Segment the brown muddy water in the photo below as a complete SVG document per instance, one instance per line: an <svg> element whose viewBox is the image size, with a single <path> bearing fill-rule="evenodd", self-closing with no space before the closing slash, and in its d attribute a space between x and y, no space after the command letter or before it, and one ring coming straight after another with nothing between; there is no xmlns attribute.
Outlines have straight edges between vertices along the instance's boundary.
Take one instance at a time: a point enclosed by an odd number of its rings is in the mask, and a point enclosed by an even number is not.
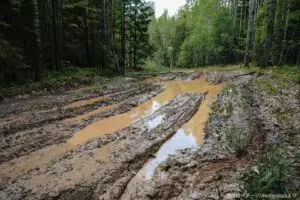
<svg viewBox="0 0 300 200"><path fill-rule="evenodd" d="M189 93L203 93L208 92L207 96L208 100L214 96L215 96L222 90L222 85L212 85L206 82L204 78L200 78L192 81L171 81L166 84L164 91L157 96L134 108L129 112L110 117L106 119L99 121L88 126L81 130L72 137L67 143L74 145L78 145L84 143L90 139L112 133L121 129L128 127L134 123L138 120L144 117L153 113L163 105L170 101L180 94ZM186 134L191 136L197 143L201 143L203 134L199 133L203 127L203 122L205 122L207 117L206 114L201 114L197 113L190 122L186 124L183 128ZM208 113L209 107L208 103L207 106L203 106L201 113ZM156 120L152 125L150 121L149 126L157 126L161 120Z"/></svg>
<svg viewBox="0 0 300 200"><path fill-rule="evenodd" d="M72 108L76 108L80 107L94 104L94 103L103 101L108 97L102 96L101 97L97 97L88 99L89 100L84 100L76 101L64 107L65 109Z"/></svg>
<svg viewBox="0 0 300 200"><path fill-rule="evenodd" d="M203 77L192 81L170 81L166 83L164 91L155 97L125 113L110 117L92 124L84 128L78 132L70 139L66 143L50 146L40 151L39 154L27 160L26 162L17 164L14 168L9 169L7 173L17 172L21 173L28 170L43 166L49 163L54 159L61 157L65 153L78 145L86 142L90 139L112 133L119 130L130 126L140 119L154 112L162 106L181 94L188 93L207 93L205 100L200 106L198 112L193 116L191 120L184 125L170 140L165 143L157 153L156 158L147 163L136 177L142 177L151 178L155 168L171 154L175 153L179 149L196 147L201 144L204 136L203 129L209 113L211 104L215 98L222 89L224 85L214 85L207 83ZM161 123L164 116L158 116L155 120L149 121L148 126L149 130L157 126ZM76 102L71 106L84 105L97 101L103 100L100 97L87 101ZM79 116L72 120L80 120L94 113L87 113L86 116ZM91 112L100 112L107 109L105 108L101 108L99 109ZM97 155L105 157L104 152L97 154Z"/></svg>
<svg viewBox="0 0 300 200"><path fill-rule="evenodd" d="M224 87L222 84L216 85L209 84L208 82L201 78L190 82L183 82L178 84L179 88L189 92L193 91L202 93L207 92L204 102L199 106L198 110L191 120L184 124L182 128L178 130L174 136L165 143L164 143L156 154L154 159L148 161L132 180L128 184L121 198L123 200L129 200L131 195L135 192L136 187L138 183L142 181L146 181L152 178L154 172L158 165L166 160L171 154L175 154L176 151L188 148L195 148L202 144L205 134L204 130L206 121L208 120L209 114L211 110L210 107ZM188 91L183 89L188 88Z"/></svg>

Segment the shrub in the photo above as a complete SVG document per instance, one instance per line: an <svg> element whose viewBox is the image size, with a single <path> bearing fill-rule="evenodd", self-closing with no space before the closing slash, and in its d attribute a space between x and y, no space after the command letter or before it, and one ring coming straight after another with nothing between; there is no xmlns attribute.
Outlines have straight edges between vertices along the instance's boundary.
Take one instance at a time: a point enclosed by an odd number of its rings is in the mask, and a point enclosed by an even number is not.
<svg viewBox="0 0 300 200"><path fill-rule="evenodd" d="M291 184L292 170L291 163L285 159L282 153L278 149L274 148L269 152L267 153L260 160L261 165L256 172L250 172L246 177L246 188L247 192L250 196L260 194L291 194Z"/></svg>

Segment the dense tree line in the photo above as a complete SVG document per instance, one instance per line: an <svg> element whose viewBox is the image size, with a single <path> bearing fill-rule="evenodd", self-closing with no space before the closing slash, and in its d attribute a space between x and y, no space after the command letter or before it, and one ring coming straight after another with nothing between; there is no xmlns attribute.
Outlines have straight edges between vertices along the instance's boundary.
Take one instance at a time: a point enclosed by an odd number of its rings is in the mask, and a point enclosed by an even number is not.
<svg viewBox="0 0 300 200"><path fill-rule="evenodd" d="M178 15L170 17L166 11L162 16L151 23L149 31L150 35L150 41L154 52L153 57L156 62L164 66L189 67L193 67L218 64L226 64L243 63L247 66L250 62L264 67L273 65L296 64L299 66L300 54L300 1L296 0L188 0L186 5L180 9Z"/></svg>
<svg viewBox="0 0 300 200"><path fill-rule="evenodd" d="M148 26L154 15L154 4L143 0L66 0L62 1L58 0L2 0L0 4L0 74L1 82L14 82L23 79L30 79L41 80L45 70L55 70L59 71L69 65L83 67L97 67L104 70L111 69L123 74L126 67L137 68L148 55L150 48L148 41Z"/></svg>

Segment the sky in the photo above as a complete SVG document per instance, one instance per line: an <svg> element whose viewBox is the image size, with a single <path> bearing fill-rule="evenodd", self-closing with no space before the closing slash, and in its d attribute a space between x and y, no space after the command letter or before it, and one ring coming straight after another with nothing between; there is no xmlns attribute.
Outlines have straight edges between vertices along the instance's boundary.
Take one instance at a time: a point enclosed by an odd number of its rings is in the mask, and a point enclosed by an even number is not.
<svg viewBox="0 0 300 200"><path fill-rule="evenodd" d="M181 6L185 5L185 1L187 0L151 0L155 2L156 12L156 17L160 17L163 13L165 9L168 9L168 12L170 16L175 15L178 10Z"/></svg>

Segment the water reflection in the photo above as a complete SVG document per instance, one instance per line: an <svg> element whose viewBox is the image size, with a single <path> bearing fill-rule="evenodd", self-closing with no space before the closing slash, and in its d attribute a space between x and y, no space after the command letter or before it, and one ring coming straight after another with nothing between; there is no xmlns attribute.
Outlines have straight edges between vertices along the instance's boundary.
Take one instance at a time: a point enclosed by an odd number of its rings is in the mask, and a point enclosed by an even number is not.
<svg viewBox="0 0 300 200"><path fill-rule="evenodd" d="M183 129L179 129L175 135L169 141L164 144L156 154L156 158L152 160L148 163L145 166L139 173L145 177L143 178L149 179L151 178L157 166L168 158L170 154L175 154L177 150L182 149L197 147L197 142L193 135L188 134L187 135Z"/></svg>
<svg viewBox="0 0 300 200"><path fill-rule="evenodd" d="M212 85L206 82L204 78L200 78L192 81L171 81L167 82L166 86L164 91L155 97L149 100L144 103L139 105L128 112L107 118L89 125L74 135L68 142L73 145L81 144L92 138L102 136L106 134L112 133L119 130L130 126L138 120L144 117L153 113L163 105L167 103L173 99L177 96L181 94L188 93L204 93L208 91L208 95L207 96L208 100L213 98L215 96L221 91L222 87L221 85ZM186 124L183 128L187 134L192 132L192 134L196 139L197 143L201 143L203 134L202 133L203 126L201 122L203 121L205 122L207 118L209 109L209 104L202 105L199 107L203 106L202 111L197 113L190 122Z"/></svg>

